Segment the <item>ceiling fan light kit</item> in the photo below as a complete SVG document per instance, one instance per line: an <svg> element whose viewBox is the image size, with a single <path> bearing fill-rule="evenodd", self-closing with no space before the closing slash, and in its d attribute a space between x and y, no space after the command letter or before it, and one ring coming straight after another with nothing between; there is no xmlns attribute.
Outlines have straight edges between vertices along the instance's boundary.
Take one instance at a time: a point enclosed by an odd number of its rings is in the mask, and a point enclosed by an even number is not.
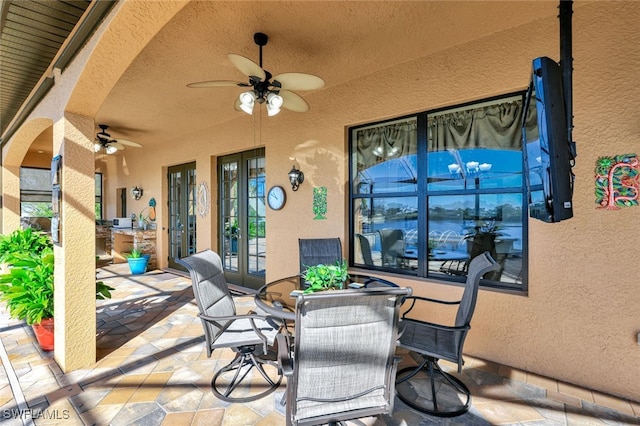
<svg viewBox="0 0 640 426"><path fill-rule="evenodd" d="M235 105L236 109L251 115L256 102L260 104L266 103L267 112L268 116L275 116L283 108L296 112L305 112L309 110L309 105L303 98L291 90L314 90L323 88L325 84L324 80L317 76L303 73L285 73L274 76L262 68L262 48L268 43L268 36L263 33L254 33L254 41L259 47L259 65L244 56L233 54L228 54L228 59L236 68L249 78L248 82L239 82L227 80L219 80L196 82L186 85L191 88L205 88L231 86L252 88L240 94Z"/></svg>
<svg viewBox="0 0 640 426"><path fill-rule="evenodd" d="M99 125L101 131L96 134L96 141L94 144L94 152L97 153L104 149L105 153L110 155L115 153L119 150L124 150L125 146L136 147L141 147L143 146L135 142L130 141L121 139L117 139L112 138L110 134L106 132L109 126L104 124Z"/></svg>

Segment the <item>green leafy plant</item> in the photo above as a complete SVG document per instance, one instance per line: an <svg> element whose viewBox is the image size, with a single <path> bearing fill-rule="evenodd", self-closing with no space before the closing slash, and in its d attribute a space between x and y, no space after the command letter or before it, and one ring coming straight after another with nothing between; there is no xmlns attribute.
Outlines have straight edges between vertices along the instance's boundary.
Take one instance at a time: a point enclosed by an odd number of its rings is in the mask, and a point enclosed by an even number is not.
<svg viewBox="0 0 640 426"><path fill-rule="evenodd" d="M11 233L6 235L0 235L0 263L10 263L7 259L9 256L20 253L40 253L47 248L53 248L52 242L48 235L40 231L36 231L28 228L26 229L18 229Z"/></svg>
<svg viewBox="0 0 640 426"><path fill-rule="evenodd" d="M0 299L6 302L10 314L13 318L24 320L30 325L38 323L44 318L52 318L54 314L54 257L52 249L46 248L40 253L10 253L5 256L7 262L12 265L8 273L0 275Z"/></svg>
<svg viewBox="0 0 640 426"><path fill-rule="evenodd" d="M130 252L126 253L122 253L125 258L130 258L134 259L143 257L144 256L142 252L139 250L135 248L132 248Z"/></svg>
<svg viewBox="0 0 640 426"><path fill-rule="evenodd" d="M333 289L342 289L349 276L347 271L348 267L346 260L341 261L337 261L335 265L329 265L321 264L310 266L303 272L302 276L308 285L304 292L305 294Z"/></svg>
<svg viewBox="0 0 640 426"><path fill-rule="evenodd" d="M102 300L109 299L112 297L111 292L112 291L116 289L112 287L107 285L102 281L97 281L96 284L96 299L98 300Z"/></svg>

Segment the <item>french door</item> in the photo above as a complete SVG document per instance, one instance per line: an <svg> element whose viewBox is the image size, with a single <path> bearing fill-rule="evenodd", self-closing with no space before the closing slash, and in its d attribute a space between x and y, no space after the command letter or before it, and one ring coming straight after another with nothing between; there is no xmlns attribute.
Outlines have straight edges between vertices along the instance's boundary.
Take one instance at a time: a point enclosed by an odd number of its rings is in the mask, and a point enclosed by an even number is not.
<svg viewBox="0 0 640 426"><path fill-rule="evenodd" d="M168 263L170 268L185 270L183 266L176 263L174 259L188 256L196 252L196 199L196 177L195 162L171 167L168 171L168 210L169 256Z"/></svg>
<svg viewBox="0 0 640 426"><path fill-rule="evenodd" d="M264 285L265 279L266 249L265 227L266 223L265 208L265 165L264 148L218 158L219 201L219 252L222 259L226 279L230 283L251 289L257 289Z"/></svg>

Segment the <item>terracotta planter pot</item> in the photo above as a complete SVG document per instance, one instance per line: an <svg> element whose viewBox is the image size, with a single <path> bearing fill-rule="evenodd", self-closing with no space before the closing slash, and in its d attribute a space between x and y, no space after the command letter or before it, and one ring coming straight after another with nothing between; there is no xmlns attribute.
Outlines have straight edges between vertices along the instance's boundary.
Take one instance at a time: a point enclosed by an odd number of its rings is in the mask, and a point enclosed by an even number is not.
<svg viewBox="0 0 640 426"><path fill-rule="evenodd" d="M32 327L42 350L47 351L52 351L54 348L54 319L52 318L41 319L43 320L38 324L33 324Z"/></svg>

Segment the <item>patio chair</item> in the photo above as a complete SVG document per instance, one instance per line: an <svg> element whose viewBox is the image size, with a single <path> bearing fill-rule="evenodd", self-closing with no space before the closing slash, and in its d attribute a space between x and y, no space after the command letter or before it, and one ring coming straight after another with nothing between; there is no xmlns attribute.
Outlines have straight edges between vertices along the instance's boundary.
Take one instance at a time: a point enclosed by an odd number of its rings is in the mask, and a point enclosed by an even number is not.
<svg viewBox="0 0 640 426"><path fill-rule="evenodd" d="M341 242L339 238L321 238L317 239L299 239L299 252L300 272L302 273L308 266L312 266L320 264L332 265L342 260L343 257L342 252Z"/></svg>
<svg viewBox="0 0 640 426"><path fill-rule="evenodd" d="M405 247L404 234L401 229L382 229L377 232L380 234L382 266L400 267L404 259L405 255L404 251Z"/></svg>
<svg viewBox="0 0 640 426"><path fill-rule="evenodd" d="M486 272L498 270L500 266L493 258L486 252L476 257L471 261L463 295L460 301L446 301L413 296L407 298L408 310L404 312L400 321L400 326L403 331L398 346L408 349L422 359L417 367L407 367L398 372L396 384L397 394L402 401L416 410L442 417L450 417L465 413L470 406L471 396L469 389L461 380L442 370L438 363L441 359L457 364L457 371L460 375L464 361L462 355L464 341L469 330L472 316L475 308L480 280ZM435 303L458 306L454 325L446 325L421 321L408 316L414 308L421 313L429 310L427 303Z"/></svg>
<svg viewBox="0 0 640 426"><path fill-rule="evenodd" d="M356 232L356 236L359 242L362 256L364 264L368 266L373 266L374 264L372 255L372 251L370 242L368 238L362 234Z"/></svg>
<svg viewBox="0 0 640 426"><path fill-rule="evenodd" d="M259 357L268 353L268 347L273 346L278 330L278 325L266 316L257 314L251 311L243 315L236 314L236 307L224 276L221 260L218 254L210 250L206 250L175 261L182 265L189 271L194 294L199 311L198 315L203 325L207 352L209 358L215 348L231 348L236 354L233 360L214 374L211 383L213 393L221 400L232 402L246 402L256 400L273 392L281 384L282 374L275 360L269 360ZM258 393L249 393L248 389L257 385L238 386L246 377L250 382L254 368L266 381L266 389Z"/></svg>
<svg viewBox="0 0 640 426"><path fill-rule="evenodd" d="M391 413L393 409L395 373L399 359L395 355L399 309L403 299L412 293L410 288L375 288L371 289L330 291L298 296L296 303L295 341L292 354L285 335L278 335L278 361L287 379L286 400L286 425L332 424L347 420Z"/></svg>

